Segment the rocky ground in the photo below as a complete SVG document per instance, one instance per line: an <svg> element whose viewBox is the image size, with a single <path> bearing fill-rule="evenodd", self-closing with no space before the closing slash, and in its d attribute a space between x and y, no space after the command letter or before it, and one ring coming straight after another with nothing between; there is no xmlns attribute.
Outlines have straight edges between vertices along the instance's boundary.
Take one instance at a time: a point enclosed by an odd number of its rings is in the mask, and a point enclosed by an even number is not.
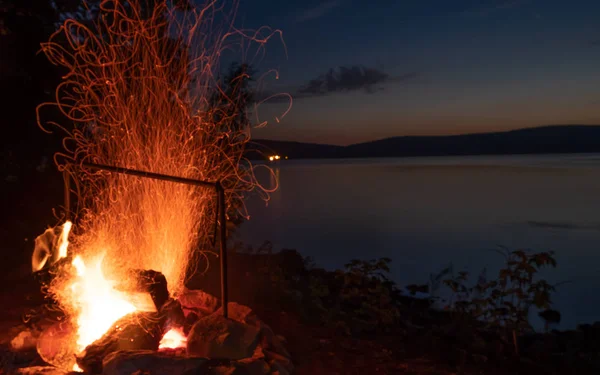
<svg viewBox="0 0 600 375"><path fill-rule="evenodd" d="M279 334L293 359L292 373L301 374L363 374L367 373L388 374L404 373L409 374L451 374L457 372L449 365L445 365L425 357L410 357L401 349L406 344L398 342L399 338L381 337L370 339L361 339L344 336L327 327L306 325L296 315L271 309L262 311L261 320L272 326L272 331ZM12 349L15 344L29 349L34 345L41 329L51 324L52 316L48 316L46 321L40 321L33 324L24 324L24 318L37 309L43 302L41 294L35 290L37 286L32 277L25 277L19 280L14 280L14 287L0 295L3 308L0 318L0 345L2 357L2 365L0 373L23 373L48 371L42 367L48 365L32 350L16 351ZM129 363L144 363L143 352L134 358L128 358ZM122 357L109 360L109 366L122 366ZM22 372L17 372L17 367L39 366ZM171 360L168 365L178 368ZM164 365L165 360L154 361ZM233 314L240 310L233 308ZM210 336L210 331L204 334Z"/></svg>

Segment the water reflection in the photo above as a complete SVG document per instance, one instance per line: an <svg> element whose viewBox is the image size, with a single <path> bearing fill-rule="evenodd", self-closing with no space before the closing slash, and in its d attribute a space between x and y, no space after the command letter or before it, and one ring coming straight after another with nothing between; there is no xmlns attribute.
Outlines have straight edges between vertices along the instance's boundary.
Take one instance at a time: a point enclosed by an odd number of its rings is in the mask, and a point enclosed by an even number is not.
<svg viewBox="0 0 600 375"><path fill-rule="evenodd" d="M564 156L493 157L397 160L393 159L341 161L285 161L274 167L274 175L258 175L270 182L279 182L281 188L272 195L268 206L256 199L249 199L248 204L252 219L241 228L241 238L253 245L270 239L276 247L296 248L305 255L310 255L322 266L336 269L352 258L370 259L385 256L393 258L392 269L394 279L401 284L427 282L430 273L440 270L451 262L455 270L466 269L477 275L485 266L491 276L503 260L492 249L499 245L514 249L519 248L556 252L559 266L556 271L544 272L551 282L570 280L574 282L562 285L556 298L557 307L564 314L561 328L600 318L600 298L594 290L600 286L600 258L595 247L600 241L600 199L595 198L600 190L600 161L597 155L572 155Z"/></svg>

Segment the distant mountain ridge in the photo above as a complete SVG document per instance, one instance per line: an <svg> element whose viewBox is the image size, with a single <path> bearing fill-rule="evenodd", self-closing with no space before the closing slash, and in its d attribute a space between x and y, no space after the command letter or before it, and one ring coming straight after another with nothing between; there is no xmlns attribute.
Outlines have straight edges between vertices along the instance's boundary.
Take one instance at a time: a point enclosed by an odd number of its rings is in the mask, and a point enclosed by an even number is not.
<svg viewBox="0 0 600 375"><path fill-rule="evenodd" d="M447 156L474 155L536 154L569 153L585 153L600 152L600 125L553 125L498 132L440 136L401 136L344 146L284 141L264 140L253 140L247 151L247 156L252 159L263 159L273 154L287 156L291 159L310 158L353 158L386 157Z"/></svg>

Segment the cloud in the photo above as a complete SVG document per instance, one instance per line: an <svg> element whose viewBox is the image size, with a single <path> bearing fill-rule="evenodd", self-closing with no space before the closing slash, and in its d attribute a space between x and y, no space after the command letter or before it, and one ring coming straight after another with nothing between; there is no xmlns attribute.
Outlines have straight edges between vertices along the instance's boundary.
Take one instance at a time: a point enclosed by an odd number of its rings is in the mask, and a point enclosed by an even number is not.
<svg viewBox="0 0 600 375"><path fill-rule="evenodd" d="M381 69L364 67L366 66L354 65L356 66L342 66L335 69L331 69L326 73L318 77L311 80L297 91L299 95L308 96L318 96L341 92L357 91L362 90L368 93L373 93L382 90L384 83L404 81L415 77L418 73L411 73L396 77L392 77Z"/></svg>
<svg viewBox="0 0 600 375"><path fill-rule="evenodd" d="M338 7L342 4L342 0L328 0L316 6L311 8L306 9L300 12L295 19L296 23L299 23L317 19L325 15L331 11Z"/></svg>
<svg viewBox="0 0 600 375"><path fill-rule="evenodd" d="M421 75L416 72L411 72L396 76L392 76L380 69L367 67L360 65L344 66L329 69L325 74L320 75L297 88L286 90L292 97L295 100L313 97L320 97L333 94L345 92L362 91L368 94L372 94L384 90L385 84L408 82ZM285 101L289 101L289 96L285 95L277 95L273 92L263 92L262 95L257 95L262 99L267 99L269 103Z"/></svg>

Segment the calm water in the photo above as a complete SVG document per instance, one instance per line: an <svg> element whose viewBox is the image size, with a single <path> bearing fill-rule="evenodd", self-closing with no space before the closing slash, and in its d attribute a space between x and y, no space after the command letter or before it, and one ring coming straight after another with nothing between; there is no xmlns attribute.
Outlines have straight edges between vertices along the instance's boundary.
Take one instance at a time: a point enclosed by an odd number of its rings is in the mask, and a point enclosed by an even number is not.
<svg viewBox="0 0 600 375"><path fill-rule="evenodd" d="M255 198L247 201L252 219L241 227L240 236L245 242L256 245L266 240L272 241L276 248L293 248L315 259L316 263L327 268L339 268L352 258L371 259L386 256L392 259L392 277L398 284L427 283L430 273L438 271L452 263L455 271L468 270L476 276L486 266L489 276L495 274L503 259L492 250L501 245L512 249L525 248L542 251L555 250L559 268L542 273L551 282L571 281L560 286L553 305L562 313L561 329L574 327L578 323L600 320L600 154L599 155L514 156L306 161L283 161L274 168L280 187L272 196L268 206ZM269 178L265 174L261 181L269 183Z"/></svg>

